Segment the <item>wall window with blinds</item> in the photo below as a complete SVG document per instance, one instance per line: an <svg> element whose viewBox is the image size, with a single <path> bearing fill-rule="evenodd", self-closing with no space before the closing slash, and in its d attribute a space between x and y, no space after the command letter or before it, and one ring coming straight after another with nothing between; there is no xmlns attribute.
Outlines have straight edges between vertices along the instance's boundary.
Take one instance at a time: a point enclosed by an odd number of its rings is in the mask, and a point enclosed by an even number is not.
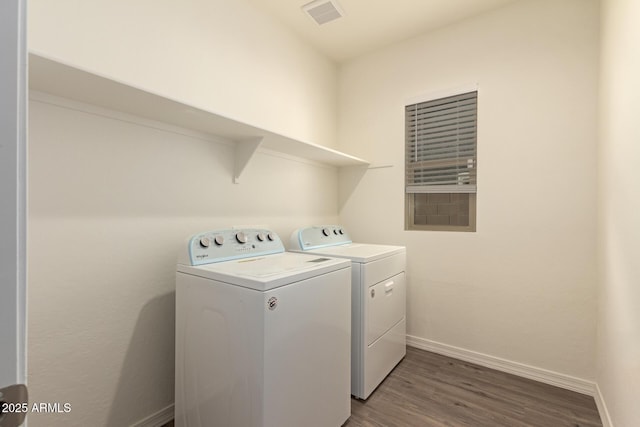
<svg viewBox="0 0 640 427"><path fill-rule="evenodd" d="M412 104L405 107L405 168L406 230L475 231L476 194L477 184L477 90Z"/></svg>

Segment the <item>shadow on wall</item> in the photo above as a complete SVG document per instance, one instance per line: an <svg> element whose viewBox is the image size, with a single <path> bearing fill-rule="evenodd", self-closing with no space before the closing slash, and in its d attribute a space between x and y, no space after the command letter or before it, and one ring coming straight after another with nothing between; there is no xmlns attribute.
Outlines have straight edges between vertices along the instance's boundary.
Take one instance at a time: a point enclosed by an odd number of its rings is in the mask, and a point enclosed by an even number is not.
<svg viewBox="0 0 640 427"><path fill-rule="evenodd" d="M368 169L367 167L359 166L354 166L350 167L344 167L339 170L339 180L341 184L339 188L338 201L338 207L340 211L343 208L364 176Z"/></svg>
<svg viewBox="0 0 640 427"><path fill-rule="evenodd" d="M108 418L107 426L118 427L131 425L159 411L172 404L174 400L174 363L175 329L175 291L150 300L141 310L125 357ZM146 396L143 390L156 390L154 396Z"/></svg>

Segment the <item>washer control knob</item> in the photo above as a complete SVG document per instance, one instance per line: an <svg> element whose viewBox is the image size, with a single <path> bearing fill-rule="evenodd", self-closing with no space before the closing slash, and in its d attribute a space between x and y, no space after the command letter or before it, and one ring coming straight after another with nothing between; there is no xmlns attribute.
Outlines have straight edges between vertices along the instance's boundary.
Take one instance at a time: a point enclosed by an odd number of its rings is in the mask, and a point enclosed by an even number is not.
<svg viewBox="0 0 640 427"><path fill-rule="evenodd" d="M336 229L333 230L334 235L338 235L338 230Z"/></svg>
<svg viewBox="0 0 640 427"><path fill-rule="evenodd" d="M324 228L322 231L323 235L325 236L329 236L330 234L330 230L328 228Z"/></svg>
<svg viewBox="0 0 640 427"><path fill-rule="evenodd" d="M259 241L262 242L265 240L265 235L262 233L258 233L257 236L256 236Z"/></svg>
<svg viewBox="0 0 640 427"><path fill-rule="evenodd" d="M247 237L245 233L243 232L238 232L235 237L236 237L237 242L243 244L247 242Z"/></svg>
<svg viewBox="0 0 640 427"><path fill-rule="evenodd" d="M224 237L220 235L216 236L215 235L214 241L217 246L219 246L223 245L224 241Z"/></svg>
<svg viewBox="0 0 640 427"><path fill-rule="evenodd" d="M339 229L339 234L341 235L345 234L344 233L343 229Z"/></svg>
<svg viewBox="0 0 640 427"><path fill-rule="evenodd" d="M273 233L269 232L267 235L268 240L270 241L274 241L275 238Z"/></svg>
<svg viewBox="0 0 640 427"><path fill-rule="evenodd" d="M199 242L201 247L204 248L208 248L210 245L210 239L206 237L202 237Z"/></svg>

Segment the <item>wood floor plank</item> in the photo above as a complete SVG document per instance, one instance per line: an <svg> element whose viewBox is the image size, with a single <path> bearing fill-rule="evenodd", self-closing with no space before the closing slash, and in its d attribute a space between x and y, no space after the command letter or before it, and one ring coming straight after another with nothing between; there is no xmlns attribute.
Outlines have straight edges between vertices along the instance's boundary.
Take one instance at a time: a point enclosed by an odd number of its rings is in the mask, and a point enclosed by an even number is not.
<svg viewBox="0 0 640 427"><path fill-rule="evenodd" d="M594 399L588 396L444 356L413 348L408 348L406 357L369 398L366 402L352 399L352 415L344 427L397 427L417 426L438 427L442 426L479 427L593 427L602 426Z"/></svg>

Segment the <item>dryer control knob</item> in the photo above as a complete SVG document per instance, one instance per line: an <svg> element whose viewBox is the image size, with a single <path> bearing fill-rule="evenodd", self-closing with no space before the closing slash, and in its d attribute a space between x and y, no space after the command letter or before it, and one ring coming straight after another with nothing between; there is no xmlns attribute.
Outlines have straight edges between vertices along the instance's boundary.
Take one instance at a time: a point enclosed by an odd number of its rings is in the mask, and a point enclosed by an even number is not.
<svg viewBox="0 0 640 427"><path fill-rule="evenodd" d="M247 242L247 237L245 233L243 232L238 232L235 237L236 237L237 242L243 244Z"/></svg>
<svg viewBox="0 0 640 427"><path fill-rule="evenodd" d="M336 229L334 229L333 232L335 235L338 235L338 230Z"/></svg>
<svg viewBox="0 0 640 427"><path fill-rule="evenodd" d="M205 237L202 237L199 242L201 247L203 248L207 248L210 246L210 242L209 238Z"/></svg>
<svg viewBox="0 0 640 427"><path fill-rule="evenodd" d="M345 234L344 233L343 229L339 229L339 234L341 235Z"/></svg>
<svg viewBox="0 0 640 427"><path fill-rule="evenodd" d="M214 238L215 245L219 246L223 245L224 241L224 237L220 235L219 235Z"/></svg>
<svg viewBox="0 0 640 427"><path fill-rule="evenodd" d="M265 235L262 233L258 233L256 237L257 237L257 239L261 242L265 240Z"/></svg>
<svg viewBox="0 0 640 427"><path fill-rule="evenodd" d="M328 228L324 228L322 231L322 232L324 235L325 236L329 236L330 234L330 230Z"/></svg>
<svg viewBox="0 0 640 427"><path fill-rule="evenodd" d="M267 235L267 237L269 241L273 241L275 238L273 233L269 232Z"/></svg>

